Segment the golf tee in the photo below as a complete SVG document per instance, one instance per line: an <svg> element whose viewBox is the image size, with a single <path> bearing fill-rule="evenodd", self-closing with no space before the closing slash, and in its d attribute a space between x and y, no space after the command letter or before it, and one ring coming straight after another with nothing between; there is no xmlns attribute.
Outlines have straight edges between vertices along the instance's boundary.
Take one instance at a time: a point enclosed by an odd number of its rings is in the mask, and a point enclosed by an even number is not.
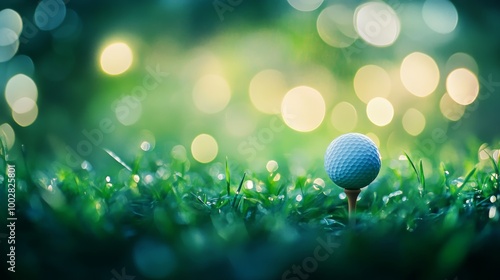
<svg viewBox="0 0 500 280"><path fill-rule="evenodd" d="M362 191L359 189L344 189L344 191L347 197L348 201L348 206L349 220L351 225L354 225L355 223L355 219L354 215L356 210L356 206L357 198L359 194Z"/></svg>

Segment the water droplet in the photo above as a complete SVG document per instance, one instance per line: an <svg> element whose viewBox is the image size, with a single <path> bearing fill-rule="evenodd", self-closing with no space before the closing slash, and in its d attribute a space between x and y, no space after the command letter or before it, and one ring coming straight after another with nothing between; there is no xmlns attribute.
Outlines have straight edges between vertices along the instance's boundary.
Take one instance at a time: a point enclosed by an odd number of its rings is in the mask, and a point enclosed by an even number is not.
<svg viewBox="0 0 500 280"><path fill-rule="evenodd" d="M81 168L85 170L90 171L92 170L92 166L89 162L85 160L85 162L84 160L81 164Z"/></svg>
<svg viewBox="0 0 500 280"><path fill-rule="evenodd" d="M490 202L493 203L495 203L497 200L496 196L492 195L490 198Z"/></svg>
<svg viewBox="0 0 500 280"><path fill-rule="evenodd" d="M495 206L492 206L489 211L489 215L488 215L490 219L494 218L496 215L497 210Z"/></svg>
<svg viewBox="0 0 500 280"><path fill-rule="evenodd" d="M267 171L270 173L271 173L275 172L278 168L279 167L278 163L274 160L271 160L267 162L266 167Z"/></svg>
<svg viewBox="0 0 500 280"><path fill-rule="evenodd" d="M397 191L396 191L392 193L389 194L389 198L401 195L402 194L404 193L400 190L399 190Z"/></svg>
<svg viewBox="0 0 500 280"><path fill-rule="evenodd" d="M323 179L319 178L316 178L313 182L313 187L317 190L321 189L319 188L323 188L325 187L325 183Z"/></svg>
<svg viewBox="0 0 500 280"><path fill-rule="evenodd" d="M140 146L143 151L149 151L151 148L151 144L149 142L145 141L143 141Z"/></svg>
<svg viewBox="0 0 500 280"><path fill-rule="evenodd" d="M342 200L346 199L346 194L342 192L342 193L339 194L339 198Z"/></svg>
<svg viewBox="0 0 500 280"><path fill-rule="evenodd" d="M254 186L253 181L249 180L246 180L244 184L246 189L250 190L253 189Z"/></svg>
<svg viewBox="0 0 500 280"><path fill-rule="evenodd" d="M275 180L275 182L280 180L281 179L281 175L279 173L277 174L276 175L273 179L274 182Z"/></svg>
<svg viewBox="0 0 500 280"><path fill-rule="evenodd" d="M133 178L134 182L138 183L140 180L140 176L136 174L132 176L134 177Z"/></svg>
<svg viewBox="0 0 500 280"><path fill-rule="evenodd" d="M386 205L389 201L389 197L388 196L384 196L383 199L383 201Z"/></svg>
<svg viewBox="0 0 500 280"><path fill-rule="evenodd" d="M147 184L152 183L154 178L153 177L151 174L149 174L145 176L144 179L145 183Z"/></svg>
<svg viewBox="0 0 500 280"><path fill-rule="evenodd" d="M296 201L298 202L302 201L303 198L301 194L300 194L296 196Z"/></svg>

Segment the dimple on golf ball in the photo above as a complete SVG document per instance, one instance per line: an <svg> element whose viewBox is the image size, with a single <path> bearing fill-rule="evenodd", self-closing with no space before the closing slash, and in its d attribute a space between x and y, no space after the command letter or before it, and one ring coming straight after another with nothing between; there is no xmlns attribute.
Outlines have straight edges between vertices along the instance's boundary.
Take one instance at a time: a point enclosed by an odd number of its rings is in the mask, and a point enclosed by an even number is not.
<svg viewBox="0 0 500 280"><path fill-rule="evenodd" d="M326 151L324 164L327 173L331 180L337 185L346 189L359 189L367 186L376 178L380 170L381 164L380 153L377 147L373 141L365 135L357 133L348 133L338 137L331 142Z"/></svg>

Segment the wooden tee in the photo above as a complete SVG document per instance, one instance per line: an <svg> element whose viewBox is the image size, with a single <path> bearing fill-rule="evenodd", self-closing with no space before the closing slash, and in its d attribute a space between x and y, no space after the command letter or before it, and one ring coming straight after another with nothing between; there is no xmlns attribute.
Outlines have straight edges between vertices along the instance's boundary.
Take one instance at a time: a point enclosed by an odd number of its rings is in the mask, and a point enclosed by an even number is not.
<svg viewBox="0 0 500 280"><path fill-rule="evenodd" d="M348 204L349 220L351 224L355 224L355 219L354 215L356 211L356 206L357 198L359 194L362 191L359 189L344 189L344 191L346 195L348 200Z"/></svg>

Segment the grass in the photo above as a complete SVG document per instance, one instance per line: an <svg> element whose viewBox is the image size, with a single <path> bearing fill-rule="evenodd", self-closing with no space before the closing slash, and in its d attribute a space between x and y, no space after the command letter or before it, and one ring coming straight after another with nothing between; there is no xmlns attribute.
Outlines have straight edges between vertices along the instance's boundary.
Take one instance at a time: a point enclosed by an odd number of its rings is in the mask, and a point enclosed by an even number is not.
<svg viewBox="0 0 500 280"><path fill-rule="evenodd" d="M330 183L319 158L305 176L290 170L286 159L279 160L277 169L248 170L236 158L204 165L192 162L185 156L165 156L160 152L148 152L140 155L129 165L111 151L106 151L120 166L119 171L110 175L90 168L76 170L60 165L53 170L35 169L18 179L17 200L19 227L17 231L18 268L17 279L111 279L124 272L139 279L197 278L212 279L305 279L359 278L467 279L495 269L495 257L500 249L498 213L499 199L499 163L492 156L461 175L458 167L434 161L432 170L425 170L423 162L408 155L399 159L384 159L380 176L367 188L362 190L358 203L357 224L353 227L348 225L347 202L341 189ZM327 252L327 258L319 260L315 255L321 239L336 243L335 249ZM5 162L5 148L2 144L2 167Z"/></svg>

